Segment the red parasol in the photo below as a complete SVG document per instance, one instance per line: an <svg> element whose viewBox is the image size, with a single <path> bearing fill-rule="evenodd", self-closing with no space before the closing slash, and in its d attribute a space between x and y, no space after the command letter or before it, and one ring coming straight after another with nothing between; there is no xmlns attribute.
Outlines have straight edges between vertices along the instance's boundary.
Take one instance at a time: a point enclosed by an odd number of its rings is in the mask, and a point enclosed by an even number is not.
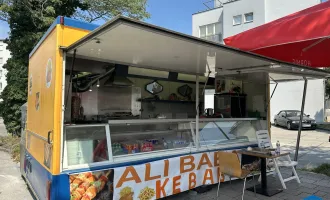
<svg viewBox="0 0 330 200"><path fill-rule="evenodd" d="M244 32L224 39L226 45L230 46L280 60L302 65L314 67L330 67L330 1L328 1L317 5L279 19Z"/></svg>

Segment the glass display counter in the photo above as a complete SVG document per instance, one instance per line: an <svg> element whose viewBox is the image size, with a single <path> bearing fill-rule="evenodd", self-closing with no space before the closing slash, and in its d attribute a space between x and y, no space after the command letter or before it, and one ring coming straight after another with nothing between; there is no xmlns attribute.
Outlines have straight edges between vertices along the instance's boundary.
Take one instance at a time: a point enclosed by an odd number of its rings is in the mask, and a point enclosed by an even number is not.
<svg viewBox="0 0 330 200"><path fill-rule="evenodd" d="M199 134L199 143L201 147L217 147L223 145L234 144L255 143L257 142L256 134L255 121L246 120L242 121L221 121L215 120L213 121L201 121L199 125L200 129Z"/></svg>
<svg viewBox="0 0 330 200"><path fill-rule="evenodd" d="M111 156L109 150L108 133L108 125L72 125L68 126L65 126L65 132L64 153L63 164L65 168L71 166L77 166L87 164L100 163L104 163L109 162Z"/></svg>
<svg viewBox="0 0 330 200"><path fill-rule="evenodd" d="M87 166L101 165L105 163L121 163L154 158L170 157L177 155L181 155L211 150L219 150L227 148L232 148L257 144L256 135L256 124L259 120L255 118L243 119L199 119L199 131L196 131L196 119L159 119L137 120L110 120L108 124L92 125L73 125L65 126L64 161L64 168L73 168Z"/></svg>

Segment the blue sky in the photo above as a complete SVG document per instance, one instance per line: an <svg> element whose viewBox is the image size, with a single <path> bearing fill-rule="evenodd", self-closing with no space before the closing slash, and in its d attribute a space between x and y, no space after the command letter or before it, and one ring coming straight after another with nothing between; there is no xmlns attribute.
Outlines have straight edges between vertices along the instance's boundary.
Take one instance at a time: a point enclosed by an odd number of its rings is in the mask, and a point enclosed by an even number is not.
<svg viewBox="0 0 330 200"><path fill-rule="evenodd" d="M206 10L206 7L202 4L208 0L149 0L148 10L151 14L151 18L145 21L153 24L169 29L188 34L191 34L192 30L191 23L192 25L192 14L202 10Z"/></svg>
<svg viewBox="0 0 330 200"><path fill-rule="evenodd" d="M187 34L191 34L191 24L192 14L207 8L202 4L207 0L148 0L148 4L147 11L151 14L151 18L146 20L147 22L169 29ZM6 38L8 36L9 28L7 23L0 21L0 39Z"/></svg>

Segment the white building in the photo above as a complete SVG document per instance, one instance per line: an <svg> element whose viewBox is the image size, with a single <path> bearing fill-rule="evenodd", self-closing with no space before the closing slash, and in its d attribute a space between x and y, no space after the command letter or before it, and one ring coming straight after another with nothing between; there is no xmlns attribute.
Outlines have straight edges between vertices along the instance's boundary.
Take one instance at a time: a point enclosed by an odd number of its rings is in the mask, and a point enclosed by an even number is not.
<svg viewBox="0 0 330 200"><path fill-rule="evenodd" d="M7 73L6 69L3 68L3 66L10 57L10 51L7 50L7 44L3 42L5 41L1 39L0 40L0 94L6 86L7 85L6 78L6 73Z"/></svg>
<svg viewBox="0 0 330 200"><path fill-rule="evenodd" d="M221 43L223 43L223 39L237 34L272 21L285 16L323 2L325 0L214 0L214 7L192 15L192 35ZM271 113L272 117L281 110L289 109L300 110L303 90L303 82L299 81L297 82L280 83L277 88L271 101ZM324 80L310 80L308 84L305 108L305 113L310 115L315 118L318 122L324 121ZM271 92L274 88L274 85L271 85Z"/></svg>

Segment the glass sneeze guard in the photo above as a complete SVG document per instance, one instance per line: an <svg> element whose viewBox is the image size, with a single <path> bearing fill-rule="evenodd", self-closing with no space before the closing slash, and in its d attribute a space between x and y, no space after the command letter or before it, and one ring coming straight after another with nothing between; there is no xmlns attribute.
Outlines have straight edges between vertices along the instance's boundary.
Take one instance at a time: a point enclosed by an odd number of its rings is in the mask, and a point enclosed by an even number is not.
<svg viewBox="0 0 330 200"><path fill-rule="evenodd" d="M243 145L249 143L257 143L256 132L256 127L253 121L221 121L215 120L213 121L205 122L201 121L199 125L200 129L199 134L199 143L201 147L214 147L219 146L224 144L228 145L229 144L241 144Z"/></svg>
<svg viewBox="0 0 330 200"><path fill-rule="evenodd" d="M156 152L169 151L177 149L190 149L195 146L191 131L189 122L173 122L171 123L137 123L131 124L127 123L123 124L116 124L110 125L110 135L112 143L112 150L114 158L129 155L137 155L151 153Z"/></svg>
<svg viewBox="0 0 330 200"><path fill-rule="evenodd" d="M155 157L169 156L193 153L201 151L235 147L257 144L256 134L256 123L257 119L222 119L200 119L199 124L199 137L196 137L196 119L190 119L128 120L117 120L113 121L108 124L92 125L75 125L65 126L65 135L63 167L65 169L77 168L87 166L94 166L112 163L116 163L147 159ZM196 138L200 139L196 143ZM195 144L199 144L198 149Z"/></svg>
<svg viewBox="0 0 330 200"><path fill-rule="evenodd" d="M110 137L109 134L109 125L99 124L101 125L75 125L65 126L65 132L64 155L63 162L64 168L70 168L73 166L89 166L98 165L103 163L107 163L112 160L112 153L109 144L108 146Z"/></svg>

